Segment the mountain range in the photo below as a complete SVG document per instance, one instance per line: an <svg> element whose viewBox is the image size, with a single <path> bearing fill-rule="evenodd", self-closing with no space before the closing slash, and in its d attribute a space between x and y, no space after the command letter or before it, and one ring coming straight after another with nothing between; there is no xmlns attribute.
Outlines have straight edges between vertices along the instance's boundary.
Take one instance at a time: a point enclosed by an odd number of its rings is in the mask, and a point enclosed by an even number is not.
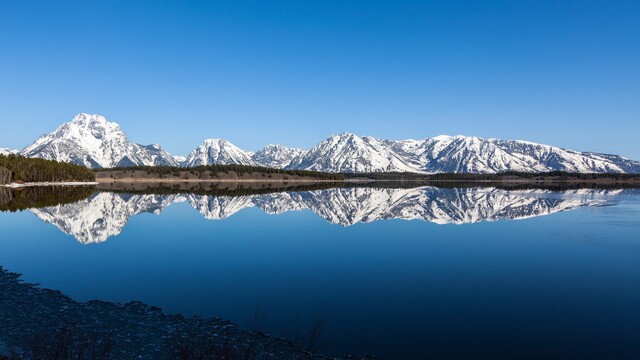
<svg viewBox="0 0 640 360"><path fill-rule="evenodd" d="M76 203L29 210L44 222L53 224L63 232L72 236L78 241L85 244L102 242L121 233L129 218L140 213L160 214L165 208L175 203L187 203L206 219L213 220L225 219L244 209L256 207L268 214L280 214L290 211L309 210L330 223L345 226L382 220L396 219L425 221L440 224L463 224L487 221L522 219L571 210L587 206L602 206L609 203L608 196L621 194L628 190L599 190L593 189L571 190L560 193L541 190L510 191L494 188L459 188L451 189L431 187L402 189L362 188L343 188L298 192L286 192L258 195L236 196L218 196L191 194L123 194L108 192L98 192L86 199Z"/></svg>
<svg viewBox="0 0 640 360"><path fill-rule="evenodd" d="M485 139L471 136L440 136L418 140L386 140L346 133L330 136L309 150L290 148L280 145L269 145L256 152L246 151L223 139L207 139L194 149L187 157L173 156L157 145L142 145L130 142L117 123L107 121L103 116L81 113L51 133L42 136L19 152L23 156L69 162L93 168L107 168L139 165L152 166L182 166L187 167L218 164L236 164L288 169L298 169L346 173L391 172L436 173L446 172L465 173L494 173L508 171L535 172L558 171L589 173L640 173L640 163L621 156L589 152L582 152L524 141L514 140ZM1 148L0 153L8 153L13 151Z"/></svg>

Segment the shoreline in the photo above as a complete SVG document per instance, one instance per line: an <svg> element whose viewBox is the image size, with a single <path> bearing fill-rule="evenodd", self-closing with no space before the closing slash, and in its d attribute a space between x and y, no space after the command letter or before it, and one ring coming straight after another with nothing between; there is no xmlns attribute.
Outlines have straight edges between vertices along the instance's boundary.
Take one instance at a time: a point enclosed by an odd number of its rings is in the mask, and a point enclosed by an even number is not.
<svg viewBox="0 0 640 360"><path fill-rule="evenodd" d="M148 178L133 178L129 179L109 179L107 180L97 179L96 184L106 184L119 183L123 184L132 183L340 183L350 181L348 180L333 180L311 179L289 179L285 180L277 179L271 179L267 180L263 179L176 179ZM366 182L370 182L370 180L366 180Z"/></svg>
<svg viewBox="0 0 640 360"><path fill-rule="evenodd" d="M350 178L339 180L309 179L289 179L285 180L277 179L203 179L147 178L132 178L130 179L97 179L95 184L109 184L118 183L122 184L133 183L382 183L386 182L393 183L401 183L405 182L416 183L501 183L528 184L628 184L640 186L640 180L592 179L594 180L566 179L501 179L497 180L473 179L466 180L462 179L451 180L433 179L380 179Z"/></svg>
<svg viewBox="0 0 640 360"><path fill-rule="evenodd" d="M97 185L100 183L96 181L94 182L44 182L22 183L14 183L4 184L0 185L0 187L11 188L38 187L43 186L88 186Z"/></svg>
<svg viewBox="0 0 640 360"><path fill-rule="evenodd" d="M538 185L571 184L636 185L640 188L640 180L636 179L612 179L608 178L600 179L583 180L579 179L555 179L551 178L523 179L499 179L495 180L485 179L468 179L470 180L458 179L447 180L439 179L382 179L348 178L340 180L310 179L264 179L260 178L254 179L236 179L230 178L224 179L188 179L166 178L129 178L125 179L98 178L94 182L79 182L75 181L65 182L40 182L0 184L0 187L16 189L20 188L31 187L64 186L95 186L103 184L131 184L136 183L159 184L168 183L172 184L185 183L200 183L204 184L227 183L256 183L289 184L340 183L359 183L363 184L370 183L456 183L479 184L527 184Z"/></svg>
<svg viewBox="0 0 640 360"><path fill-rule="evenodd" d="M178 314L167 314L161 309L136 301L123 304L97 300L79 302L60 292L24 282L19 275L0 266L0 292L9 295L0 299L0 326L3 336L0 340L0 350L7 351L17 350L18 354L30 352L29 346L36 347L41 351L52 352L59 348L58 337L65 336L68 340L65 345L69 351L94 350L105 358L140 359L179 358L179 349L213 351L210 355L215 356L219 350L234 358L266 359L327 360L336 358L353 359L374 359L370 356L327 356L302 350L288 340L271 336L260 331L241 330L236 324L219 318L189 317ZM85 334L93 334L91 339L86 339ZM9 355L0 352L0 356Z"/></svg>

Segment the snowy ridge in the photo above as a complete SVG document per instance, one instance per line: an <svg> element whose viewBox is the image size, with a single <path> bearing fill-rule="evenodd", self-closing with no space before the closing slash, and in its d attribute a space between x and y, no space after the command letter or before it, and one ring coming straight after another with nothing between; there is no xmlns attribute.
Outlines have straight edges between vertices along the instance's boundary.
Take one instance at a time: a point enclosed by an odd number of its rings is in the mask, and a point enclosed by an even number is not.
<svg viewBox="0 0 640 360"><path fill-rule="evenodd" d="M44 135L21 151L21 155L75 163L92 168L141 165L197 166L201 165L234 164L279 168L354 173L372 172L457 173L493 173L509 171L534 172L559 171L587 173L640 173L640 163L621 156L577 151L517 140L486 139L469 136L451 136L443 135L421 140L383 140L368 136L362 137L348 133L330 136L308 151L279 145L268 145L255 153L244 150L223 139L208 139L191 152L187 158L173 157L158 145L143 146L129 142L119 126L99 115L79 114L71 122L64 124L50 134Z"/></svg>
<svg viewBox="0 0 640 360"><path fill-rule="evenodd" d="M207 139L194 150L192 151L184 162L184 166L190 167L204 165L226 165L230 164L249 165L259 165L253 161L250 153L243 150L223 139Z"/></svg>
<svg viewBox="0 0 640 360"><path fill-rule="evenodd" d="M522 141L510 141L463 136L439 136L422 140L405 140L401 141L381 140L346 133L332 136L315 147L304 157L298 166L289 167L334 172L387 172L391 171L423 173L494 173L508 171L534 172L559 171L590 173L595 172L640 173L640 162L630 160L620 156L580 152Z"/></svg>
<svg viewBox="0 0 640 360"><path fill-rule="evenodd" d="M102 116L80 113L73 120L58 127L54 132L42 136L33 143L22 150L20 154L26 157L34 157L78 164L93 168L106 168L120 166L147 165L151 166L160 165L177 165L172 156L165 151L158 145L149 145L145 146L129 142L117 123L109 122Z"/></svg>
<svg viewBox="0 0 640 360"><path fill-rule="evenodd" d="M460 173L495 173L509 171L533 172L561 171L587 173L640 173L640 162L634 161L615 155L581 152L523 141L511 141L463 136L439 136L422 140L382 140L367 136L363 137L348 133L333 135L309 150L287 148L281 145L269 145L255 153L248 152L224 140L218 139L207 140L191 153L184 165L189 166L220 164L256 165L275 168L313 170L317 171L355 173L372 172L409 172L426 174L447 172Z"/></svg>
<svg viewBox="0 0 640 360"><path fill-rule="evenodd" d="M300 163L289 168L334 172L424 172L407 159L402 157L383 141L370 137L360 137L347 133L339 135L334 135L325 140L312 149L301 159Z"/></svg>
<svg viewBox="0 0 640 360"><path fill-rule="evenodd" d="M17 154L21 151L19 150L12 149L6 148L0 148L0 155L4 155Z"/></svg>
<svg viewBox="0 0 640 360"><path fill-rule="evenodd" d="M275 145L271 144L264 147L264 148L253 154L252 158L254 162L262 166L273 168L284 168L288 166L296 166L307 152L306 150L297 148L288 148L281 145Z"/></svg>
<svg viewBox="0 0 640 360"><path fill-rule="evenodd" d="M620 194L623 190L575 190L564 192L552 192L540 190L508 191L494 188L478 189L461 188L453 189L423 187L410 189L342 188L303 192L289 192L237 197L187 194L183 195L132 195L104 192L98 193L78 203L31 210L42 221L53 224L65 233L71 235L83 244L100 243L121 232L130 217L142 213L160 214L163 209L176 202L187 202L206 219L219 220L227 218L246 208L257 207L269 214L281 214L288 211L310 210L329 223L345 226L382 220L398 219L426 221L438 224L463 224L487 221L523 219L576 209L587 206L600 206L608 203L607 195Z"/></svg>

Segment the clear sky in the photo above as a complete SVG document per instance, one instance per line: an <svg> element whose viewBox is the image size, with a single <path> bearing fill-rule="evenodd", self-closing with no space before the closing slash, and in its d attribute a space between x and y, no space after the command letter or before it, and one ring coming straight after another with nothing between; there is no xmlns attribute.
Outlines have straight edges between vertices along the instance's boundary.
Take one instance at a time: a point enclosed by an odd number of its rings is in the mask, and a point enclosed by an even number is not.
<svg viewBox="0 0 640 360"><path fill-rule="evenodd" d="M186 154L205 138L222 137L250 151L269 143L308 148L332 134L346 131L388 139L423 138L442 134L521 139L588 151L616 153L640 160L640 1L375 1L324 0L274 1L35 1L0 1L0 147L21 148L81 112L97 113L119 123L132 142L159 143L172 154Z"/></svg>

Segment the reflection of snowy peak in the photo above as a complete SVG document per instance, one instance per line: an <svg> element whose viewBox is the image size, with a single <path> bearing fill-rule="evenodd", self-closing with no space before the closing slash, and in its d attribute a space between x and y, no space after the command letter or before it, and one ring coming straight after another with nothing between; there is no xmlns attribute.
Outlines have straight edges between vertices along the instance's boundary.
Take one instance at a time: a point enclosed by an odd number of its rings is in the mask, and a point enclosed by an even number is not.
<svg viewBox="0 0 640 360"><path fill-rule="evenodd" d="M246 207L251 206L251 196L221 197L202 195L196 195L188 194L187 199L191 206L199 212L205 219L223 219L232 215Z"/></svg>
<svg viewBox="0 0 640 360"><path fill-rule="evenodd" d="M606 203L606 195L615 194L620 191L596 190L575 190L564 192L554 192L539 190L526 190L510 191L492 188L472 189L468 188L450 189L431 187L408 189L340 188L303 192L287 192L248 196L216 196L189 194L183 195L133 195L104 192L96 194L78 203L30 210L44 222L55 224L62 232L73 235L80 243L99 243L121 232L129 217L141 213L159 213L172 203L186 201L206 219L224 219L247 207L257 207L269 214L279 214L289 211L310 210L328 222L345 226L387 219L419 220L442 224L459 224L508 219L521 219L570 210L585 206L598 206Z"/></svg>
<svg viewBox="0 0 640 360"><path fill-rule="evenodd" d="M142 213L148 213L159 214L164 208L178 199L178 195L133 195L102 192L93 195L85 200L72 204L29 210L43 221L53 224L65 233L73 236L80 242L85 244L102 242L111 237L119 234L131 216Z"/></svg>
<svg viewBox="0 0 640 360"><path fill-rule="evenodd" d="M361 188L341 189L337 192L326 190L301 194L306 206L325 220L334 224L351 225L361 222L365 223L385 219L423 220L440 224L452 223L458 224L505 219L516 219L544 215L583 206L597 204L597 200L589 201L575 200L562 198L554 199L525 195L520 195L497 189L446 189L431 187L415 189L383 189Z"/></svg>
<svg viewBox="0 0 640 360"><path fill-rule="evenodd" d="M277 193L255 196L253 198L251 204L259 208L266 213L269 214L275 215L284 213L288 211L296 211L305 209L305 205L301 198L304 193L288 192L284 192L282 193Z"/></svg>
<svg viewBox="0 0 640 360"><path fill-rule="evenodd" d="M54 132L42 136L33 143L22 150L20 154L27 157L34 157L52 160L68 162L86 166L90 168L107 168L119 166L148 165L153 166L165 165L170 166L178 165L173 157L158 145L152 145L144 146L130 142L122 131L117 123L107 121L104 117L98 115L78 114L73 120L58 127Z"/></svg>

